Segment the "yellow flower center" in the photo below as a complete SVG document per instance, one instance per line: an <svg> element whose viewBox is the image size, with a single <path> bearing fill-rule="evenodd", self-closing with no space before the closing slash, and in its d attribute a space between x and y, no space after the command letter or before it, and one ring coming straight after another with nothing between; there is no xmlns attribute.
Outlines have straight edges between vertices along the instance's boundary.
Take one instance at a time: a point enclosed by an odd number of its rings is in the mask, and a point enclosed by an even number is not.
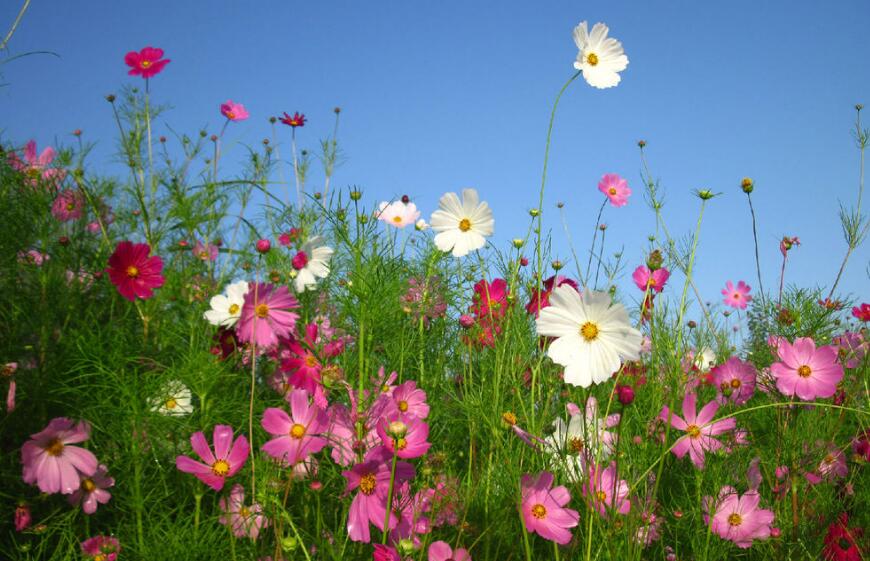
<svg viewBox="0 0 870 561"><path fill-rule="evenodd" d="M31 167L25 172L30 178L35 179L39 179L41 175L41 169L36 167Z"/></svg>
<svg viewBox="0 0 870 561"><path fill-rule="evenodd" d="M138 278L138 277L140 273L138 268L132 265L131 265L126 268L126 273L128 277L133 279Z"/></svg>
<svg viewBox="0 0 870 561"><path fill-rule="evenodd" d="M402 221L402 217L397 215L398 216L394 216L392 220L396 223L401 223Z"/></svg>
<svg viewBox="0 0 870 561"><path fill-rule="evenodd" d="M595 323L586 321L581 327L580 334L587 342L591 342L597 339L599 332L599 328Z"/></svg>
<svg viewBox="0 0 870 561"><path fill-rule="evenodd" d="M140 65L143 69L147 69L148 68L152 65L152 62L148 60L142 60L141 62L140 60Z"/></svg>
<svg viewBox="0 0 870 561"><path fill-rule="evenodd" d="M212 466L212 473L217 476L226 476L230 469L230 464L226 461L221 459L216 461Z"/></svg>
<svg viewBox="0 0 870 561"><path fill-rule="evenodd" d="M502 416L502 420L509 425L513 426L517 423L517 419L516 415L512 412L505 412Z"/></svg>
<svg viewBox="0 0 870 561"><path fill-rule="evenodd" d="M588 53L586 56L587 63L591 66L595 66L598 64L599 60L598 56L594 53Z"/></svg>
<svg viewBox="0 0 870 561"><path fill-rule="evenodd" d="M269 313L269 309L268 305L264 304L259 304L261 305L256 306L255 311L256 315L260 318L266 318Z"/></svg>
<svg viewBox="0 0 870 561"><path fill-rule="evenodd" d="M231 120L235 119L235 113L231 111L228 111L226 117Z"/></svg>
<svg viewBox="0 0 870 561"><path fill-rule="evenodd" d="M398 402L398 409L402 412L407 412L407 411L409 407L407 401L403 400L402 400Z"/></svg>
<svg viewBox="0 0 870 561"><path fill-rule="evenodd" d="M828 464L832 464L834 461L834 456L830 454L828 454L824 459L824 463Z"/></svg>
<svg viewBox="0 0 870 561"><path fill-rule="evenodd" d="M686 431L691 438L697 438L700 436L701 432L700 428L697 425L693 424L691 425L687 426Z"/></svg>
<svg viewBox="0 0 870 561"><path fill-rule="evenodd" d="M600 490L596 492L596 498L598 502L604 502L607 500L607 496L606 492Z"/></svg>
<svg viewBox="0 0 870 561"><path fill-rule="evenodd" d="M313 355L308 355L304 360L304 362L306 366L311 368L316 367L318 363L317 358Z"/></svg>
<svg viewBox="0 0 870 561"><path fill-rule="evenodd" d="M48 444L45 448L46 452L51 456L59 456L63 453L64 445L58 438L53 438Z"/></svg>
<svg viewBox="0 0 870 561"><path fill-rule="evenodd" d="M75 203L73 202L69 202L66 206L67 210L69 211L73 211L75 208Z"/></svg>
<svg viewBox="0 0 870 561"><path fill-rule="evenodd" d="M396 447L399 451L404 450L407 446L407 440L404 438L399 438L396 443Z"/></svg>
<svg viewBox="0 0 870 561"><path fill-rule="evenodd" d="M374 491L376 487L376 479L374 474L369 473L361 477L359 485L360 490L363 494L367 495L371 495Z"/></svg>
<svg viewBox="0 0 870 561"><path fill-rule="evenodd" d="M807 378L811 375L812 371L812 369L807 365L801 365L797 370L798 375L803 378Z"/></svg>
<svg viewBox="0 0 870 561"><path fill-rule="evenodd" d="M243 518L247 518L252 515L251 510L244 506L243 506L238 510L238 515Z"/></svg>
<svg viewBox="0 0 870 561"><path fill-rule="evenodd" d="M93 561L107 561L108 558L106 554L100 553L93 557Z"/></svg>
<svg viewBox="0 0 870 561"><path fill-rule="evenodd" d="M165 408L168 409L173 409L177 407L178 405L177 400L174 398L170 398L166 400L165 404Z"/></svg>
<svg viewBox="0 0 870 561"><path fill-rule="evenodd" d="M608 192L611 196L615 196L617 193L617 191L615 187L611 187L608 190Z"/></svg>
<svg viewBox="0 0 870 561"><path fill-rule="evenodd" d="M733 513L727 519L730 526L734 527L739 526L742 524L742 518L739 514L735 513Z"/></svg>
<svg viewBox="0 0 870 561"><path fill-rule="evenodd" d="M741 382L740 380L736 378L731 380L730 385L732 388L737 389L741 387Z"/></svg>
<svg viewBox="0 0 870 561"><path fill-rule="evenodd" d="M540 520L545 518L547 514L547 510L545 506L541 504L536 504L531 508L531 513L533 517Z"/></svg>
<svg viewBox="0 0 870 561"><path fill-rule="evenodd" d="M306 430L305 426L297 423L292 426L290 432L291 437L296 439L300 439L306 434Z"/></svg>
<svg viewBox="0 0 870 561"><path fill-rule="evenodd" d="M231 304L228 310L229 315L234 315L238 313L239 311L239 305L234 303L232 304Z"/></svg>
<svg viewBox="0 0 870 561"><path fill-rule="evenodd" d="M81 486L87 493L91 493L96 489L96 485L91 478L86 478L81 481Z"/></svg>
<svg viewBox="0 0 870 561"><path fill-rule="evenodd" d="M583 451L584 447L584 442L582 438L578 437L573 437L568 440L567 446L570 451L578 454Z"/></svg>
<svg viewBox="0 0 870 561"><path fill-rule="evenodd" d="M464 218L460 221L459 225L459 229L463 232L466 232L470 230L472 225L471 224L470 220L468 218Z"/></svg>

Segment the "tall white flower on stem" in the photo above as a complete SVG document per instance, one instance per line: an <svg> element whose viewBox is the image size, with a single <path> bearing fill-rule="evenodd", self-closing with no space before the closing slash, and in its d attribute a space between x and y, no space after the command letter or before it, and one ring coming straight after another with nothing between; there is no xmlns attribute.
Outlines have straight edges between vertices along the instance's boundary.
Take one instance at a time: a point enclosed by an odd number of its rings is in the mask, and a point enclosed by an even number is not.
<svg viewBox="0 0 870 561"><path fill-rule="evenodd" d="M170 416L184 416L193 412L191 391L179 380L171 380L162 386L157 395L149 399L149 403L151 411Z"/></svg>
<svg viewBox="0 0 870 561"><path fill-rule="evenodd" d="M434 239L435 245L442 251L451 251L455 257L461 257L484 246L486 242L485 238L492 235L494 231L494 221L491 210L486 202L479 202L477 190L471 188L462 190L462 199L461 203L456 193L450 192L442 196L439 202L439 209L433 213L430 219L431 228L437 233Z"/></svg>
<svg viewBox="0 0 870 561"><path fill-rule="evenodd" d="M330 270L328 265L334 250L324 244L324 238L320 236L314 236L307 241L292 259L292 265L295 273L294 282L295 291L299 293L316 286L317 278L326 278Z"/></svg>
<svg viewBox="0 0 870 561"><path fill-rule="evenodd" d="M621 78L618 73L626 69L629 61L620 42L612 37L607 37L609 29L604 23L596 23L592 28L591 33L587 31L587 22L583 21L574 30L573 34L574 40L579 51L574 67L582 72L584 78L591 86L601 89L617 86Z"/></svg>
<svg viewBox="0 0 870 561"><path fill-rule="evenodd" d="M247 281L240 281L227 286L224 294L217 295L211 298L210 303L211 309L204 313L204 318L211 324L216 326L231 327L236 324L240 317L245 295L248 292L249 286Z"/></svg>
<svg viewBox="0 0 870 561"><path fill-rule="evenodd" d="M639 331L631 327L628 314L621 304L612 302L608 293L585 290L582 296L570 285L565 284L554 289L550 296L550 305L542 310L536 322L537 335L557 338L549 345L547 354L555 362L565 367L564 381L572 385L585 387L608 380L620 367L623 360L638 360L643 336Z"/></svg>

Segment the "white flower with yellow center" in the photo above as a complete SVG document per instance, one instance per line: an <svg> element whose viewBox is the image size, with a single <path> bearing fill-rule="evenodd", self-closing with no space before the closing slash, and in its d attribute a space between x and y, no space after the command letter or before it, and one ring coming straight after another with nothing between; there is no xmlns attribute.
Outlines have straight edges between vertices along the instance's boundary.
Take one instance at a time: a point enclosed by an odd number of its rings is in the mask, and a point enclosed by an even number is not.
<svg viewBox="0 0 870 561"><path fill-rule="evenodd" d="M603 292L587 291L581 296L571 285L564 284L554 289L550 296L550 305L542 310L536 322L537 335L557 338L549 345L547 354L555 362L565 367L564 381L572 385L585 387L608 380L620 367L623 360L637 360L640 354L642 335L638 330L631 327L628 314L620 303L612 303L609 294Z"/></svg>
<svg viewBox="0 0 870 561"><path fill-rule="evenodd" d="M191 397L191 391L183 383L178 380L171 380L165 384L160 390L157 395L149 399L150 410L163 415L172 416L182 416L187 415L193 412L193 407Z"/></svg>
<svg viewBox="0 0 870 561"><path fill-rule="evenodd" d="M591 33L587 31L587 22L583 21L574 30L573 35L575 43L579 51L574 67L582 72L584 78L591 86L601 89L617 86L621 78L618 73L626 69L629 61L620 42L612 37L607 37L609 30L604 23L596 23L592 28Z"/></svg>
<svg viewBox="0 0 870 561"><path fill-rule="evenodd" d="M479 202L477 191L473 189L463 189L461 202L456 193L450 192L442 196L439 202L439 209L433 213L430 219L431 228L437 233L434 239L435 245L442 251L451 251L455 257L461 257L466 255L471 251L479 249L485 245L487 236L491 236L494 231L494 222L490 208L486 202Z"/></svg>
<svg viewBox="0 0 870 561"><path fill-rule="evenodd" d="M248 281L240 281L235 283L228 285L224 294L217 295L211 298L210 303L211 309L204 313L204 318L213 325L218 326L231 327L236 324L240 317L245 295L248 291Z"/></svg>

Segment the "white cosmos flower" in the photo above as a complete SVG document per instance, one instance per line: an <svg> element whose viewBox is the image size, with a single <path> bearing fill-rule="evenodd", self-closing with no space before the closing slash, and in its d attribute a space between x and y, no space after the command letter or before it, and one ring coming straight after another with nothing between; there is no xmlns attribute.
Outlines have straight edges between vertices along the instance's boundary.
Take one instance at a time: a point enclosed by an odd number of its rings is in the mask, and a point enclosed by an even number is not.
<svg viewBox="0 0 870 561"><path fill-rule="evenodd" d="M204 313L204 318L213 325L218 326L231 327L236 324L240 317L245 295L248 291L249 286L247 281L240 281L227 286L224 294L217 295L211 298L210 303L211 309Z"/></svg>
<svg viewBox="0 0 870 561"><path fill-rule="evenodd" d="M558 418L553 422L554 432L544 440L553 454L555 466L564 466L571 480L576 482L584 478L586 466L605 459L615 452L618 434L607 430L619 424L620 414L609 415L606 419L600 418L597 398L589 396L584 415L575 404L568 404L570 418L567 424L562 418Z"/></svg>
<svg viewBox="0 0 870 561"><path fill-rule="evenodd" d="M620 303L612 304L609 294L603 292L587 291L581 296L571 285L564 284L551 291L550 305L542 310L536 322L537 335L557 338L549 346L547 354L555 362L565 367L564 382L577 386L588 387L592 384L606 381L617 371L624 360L638 360L643 335L630 325L628 314Z"/></svg>
<svg viewBox="0 0 870 561"><path fill-rule="evenodd" d="M151 411L170 416L182 416L187 415L193 412L193 408L191 400L191 392L183 383L178 380L171 380L165 384L160 390L157 396L151 398L149 401Z"/></svg>
<svg viewBox="0 0 870 561"><path fill-rule="evenodd" d="M405 203L400 200L391 203L385 202L380 203L379 209L376 213L377 219L398 228L403 228L414 223L419 218L421 213L413 202Z"/></svg>
<svg viewBox="0 0 870 561"><path fill-rule="evenodd" d="M317 278L326 278L330 271L328 264L334 250L324 244L324 238L320 236L314 236L307 241L292 259L292 264L295 273L294 286L297 293L316 287Z"/></svg>
<svg viewBox="0 0 870 561"><path fill-rule="evenodd" d="M494 231L494 222L490 208L486 202L479 202L477 191L473 189L463 189L461 203L457 194L452 192L444 194L439 201L439 209L432 214L430 221L432 229L437 233L434 239L435 245L442 251L452 251L454 256L459 257L467 255L470 251L478 249L484 246L486 242L485 237L492 235Z"/></svg>
<svg viewBox="0 0 870 561"><path fill-rule="evenodd" d="M629 62L621 44L618 40L607 36L609 29L604 23L596 23L592 28L591 33L587 32L587 22L583 21L574 30L573 34L574 40L579 51L574 66L577 70L582 71L584 79L592 86L601 89L617 86L621 79L618 73L626 69Z"/></svg>
<svg viewBox="0 0 870 561"><path fill-rule="evenodd" d="M415 229L419 231L424 231L428 229L430 227L428 223L423 219L418 219L415 225Z"/></svg>

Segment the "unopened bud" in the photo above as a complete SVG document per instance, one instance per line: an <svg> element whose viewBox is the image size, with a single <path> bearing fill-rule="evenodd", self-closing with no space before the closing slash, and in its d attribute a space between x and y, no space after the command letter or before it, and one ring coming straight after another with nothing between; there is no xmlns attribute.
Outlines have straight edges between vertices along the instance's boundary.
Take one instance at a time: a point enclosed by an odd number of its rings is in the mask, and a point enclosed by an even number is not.
<svg viewBox="0 0 870 561"><path fill-rule="evenodd" d="M752 179L748 177L744 177L741 182L741 187L744 193L749 194L753 191L754 187L754 183Z"/></svg>
<svg viewBox="0 0 870 561"><path fill-rule="evenodd" d="M513 246L518 249L520 249L525 244L525 240L521 238L514 238L512 241Z"/></svg>
<svg viewBox="0 0 870 561"><path fill-rule="evenodd" d="M509 426L513 426L517 424L517 419L516 415L512 412L506 412L502 414L502 418L503 422Z"/></svg>
<svg viewBox="0 0 870 561"><path fill-rule="evenodd" d="M645 147L647 143L646 142L645 140L639 140L637 143L638 147L642 149L643 148Z"/></svg>
<svg viewBox="0 0 870 561"><path fill-rule="evenodd" d="M269 252L271 248L271 242L267 239L261 239L256 242L256 249L259 253L264 254Z"/></svg>
<svg viewBox="0 0 870 561"><path fill-rule="evenodd" d="M395 439L400 439L405 437L407 433L408 429L407 425L403 422L399 421L390 422L387 428L387 434Z"/></svg>
<svg viewBox="0 0 870 561"><path fill-rule="evenodd" d="M663 264L663 257L660 251L656 249L651 252L648 256L647 261L647 266L651 271L655 271L661 268Z"/></svg>
<svg viewBox="0 0 870 561"><path fill-rule="evenodd" d="M538 217L541 214L540 209L536 208L532 208L534 209L530 209L529 212L530 216L534 217Z"/></svg>
<svg viewBox="0 0 870 561"><path fill-rule="evenodd" d="M351 200L355 201L359 201L362 197L362 192L358 190L355 189L350 192L350 196Z"/></svg>
<svg viewBox="0 0 870 561"><path fill-rule="evenodd" d="M551 264L552 268L556 271L558 271L564 267L563 263L559 260L554 260Z"/></svg>

